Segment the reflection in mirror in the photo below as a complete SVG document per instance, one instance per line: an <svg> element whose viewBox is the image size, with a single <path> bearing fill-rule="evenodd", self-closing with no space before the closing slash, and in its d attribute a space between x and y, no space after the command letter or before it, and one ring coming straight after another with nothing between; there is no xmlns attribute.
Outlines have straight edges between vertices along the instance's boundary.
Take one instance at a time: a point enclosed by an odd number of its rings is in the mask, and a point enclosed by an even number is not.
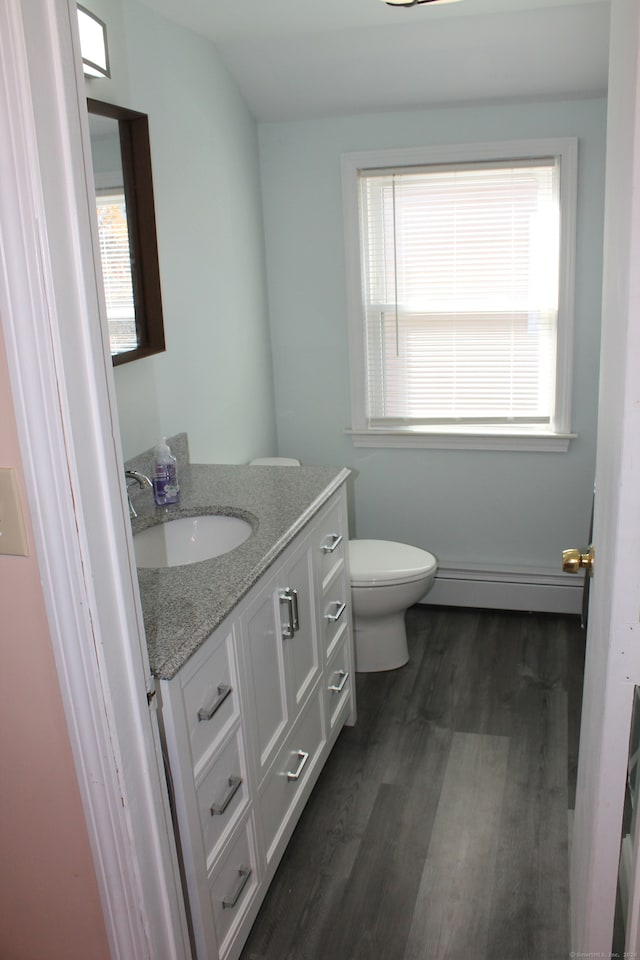
<svg viewBox="0 0 640 960"><path fill-rule="evenodd" d="M147 115L89 98L88 104L92 159L96 192L98 230L110 348L114 365L161 352L165 349L159 274Z"/></svg>
<svg viewBox="0 0 640 960"><path fill-rule="evenodd" d="M115 119L94 116L90 120L92 152L96 190L97 220L109 336L112 355L135 350L138 345L128 224L118 125Z"/></svg>

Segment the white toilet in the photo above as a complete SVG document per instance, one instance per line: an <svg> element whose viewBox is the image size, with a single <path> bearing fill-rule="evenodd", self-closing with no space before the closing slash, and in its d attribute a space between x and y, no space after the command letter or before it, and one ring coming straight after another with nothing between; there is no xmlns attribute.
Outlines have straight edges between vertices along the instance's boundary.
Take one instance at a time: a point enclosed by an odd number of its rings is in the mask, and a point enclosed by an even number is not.
<svg viewBox="0 0 640 960"><path fill-rule="evenodd" d="M394 669L405 664L409 657L404 616L407 609L425 595L433 582L437 567L437 560L431 553L407 544L377 540L351 540L349 544L349 555L355 639L356 667L357 672L374 672Z"/></svg>
<svg viewBox="0 0 640 960"><path fill-rule="evenodd" d="M409 657L404 617L406 610L425 595L433 582L437 567L437 560L431 553L407 544L380 540L350 540L349 545L350 576L355 640L356 668L357 672L375 672L395 669L405 664ZM284 466L301 465L298 459L279 457L266 457L252 460L250 465L275 465Z"/></svg>

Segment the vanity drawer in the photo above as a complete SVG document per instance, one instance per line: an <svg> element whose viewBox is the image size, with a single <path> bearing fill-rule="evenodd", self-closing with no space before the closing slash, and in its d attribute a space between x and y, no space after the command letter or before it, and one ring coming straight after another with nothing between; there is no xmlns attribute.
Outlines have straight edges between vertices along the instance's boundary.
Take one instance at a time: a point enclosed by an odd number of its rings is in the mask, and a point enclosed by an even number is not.
<svg viewBox="0 0 640 960"><path fill-rule="evenodd" d="M342 498L337 498L318 522L314 538L314 564L318 571L319 580L318 585L321 592L325 590L326 586L340 564L344 564L344 558L347 547L347 532Z"/></svg>
<svg viewBox="0 0 640 960"><path fill-rule="evenodd" d="M209 888L220 957L224 958L231 942L249 907L258 886L257 864L254 838L251 819L249 818L240 830L238 836L209 877Z"/></svg>
<svg viewBox="0 0 640 960"><path fill-rule="evenodd" d="M207 646L213 639L208 640L188 664L183 683L183 696L186 722L191 748L193 766L197 779L201 768L240 714L237 679L233 649L233 633L228 631L211 647Z"/></svg>
<svg viewBox="0 0 640 960"><path fill-rule="evenodd" d="M322 633L326 658L330 658L347 630L351 614L350 599L343 565L324 592L321 601L321 611Z"/></svg>
<svg viewBox="0 0 640 960"><path fill-rule="evenodd" d="M347 640L348 632L344 631L339 645L327 666L324 677L324 690L329 729L332 730L341 716L346 701L351 698L354 679L350 666Z"/></svg>
<svg viewBox="0 0 640 960"><path fill-rule="evenodd" d="M249 803L249 793L243 744L241 732L238 728L230 738L212 764L197 787L197 799L204 843L205 856L209 868Z"/></svg>
<svg viewBox="0 0 640 960"><path fill-rule="evenodd" d="M261 792L260 806L267 863L270 862L285 827L318 759L325 741L323 717L322 690L319 686L301 715L268 774Z"/></svg>

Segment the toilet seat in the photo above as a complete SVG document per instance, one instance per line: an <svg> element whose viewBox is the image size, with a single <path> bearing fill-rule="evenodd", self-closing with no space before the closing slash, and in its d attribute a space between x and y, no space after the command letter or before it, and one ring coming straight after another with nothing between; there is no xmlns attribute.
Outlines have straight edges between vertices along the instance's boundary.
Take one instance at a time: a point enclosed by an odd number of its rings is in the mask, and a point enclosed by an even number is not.
<svg viewBox="0 0 640 960"><path fill-rule="evenodd" d="M419 580L435 572L437 565L436 559L431 553L416 547L402 543L379 540L351 540L349 544L349 552L351 583L352 587L387 586Z"/></svg>

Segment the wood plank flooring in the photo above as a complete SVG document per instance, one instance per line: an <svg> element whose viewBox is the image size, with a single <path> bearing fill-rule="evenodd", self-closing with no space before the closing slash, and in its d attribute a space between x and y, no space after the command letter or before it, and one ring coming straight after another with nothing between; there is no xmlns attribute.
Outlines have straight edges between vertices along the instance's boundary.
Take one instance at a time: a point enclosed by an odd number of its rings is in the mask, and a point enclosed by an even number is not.
<svg viewBox="0 0 640 960"><path fill-rule="evenodd" d="M241 960L501 960L566 960L568 953L568 811L574 804L584 644L578 618L417 606L407 612L410 662L400 670L357 676L358 723L341 734L291 840L244 949Z"/></svg>

